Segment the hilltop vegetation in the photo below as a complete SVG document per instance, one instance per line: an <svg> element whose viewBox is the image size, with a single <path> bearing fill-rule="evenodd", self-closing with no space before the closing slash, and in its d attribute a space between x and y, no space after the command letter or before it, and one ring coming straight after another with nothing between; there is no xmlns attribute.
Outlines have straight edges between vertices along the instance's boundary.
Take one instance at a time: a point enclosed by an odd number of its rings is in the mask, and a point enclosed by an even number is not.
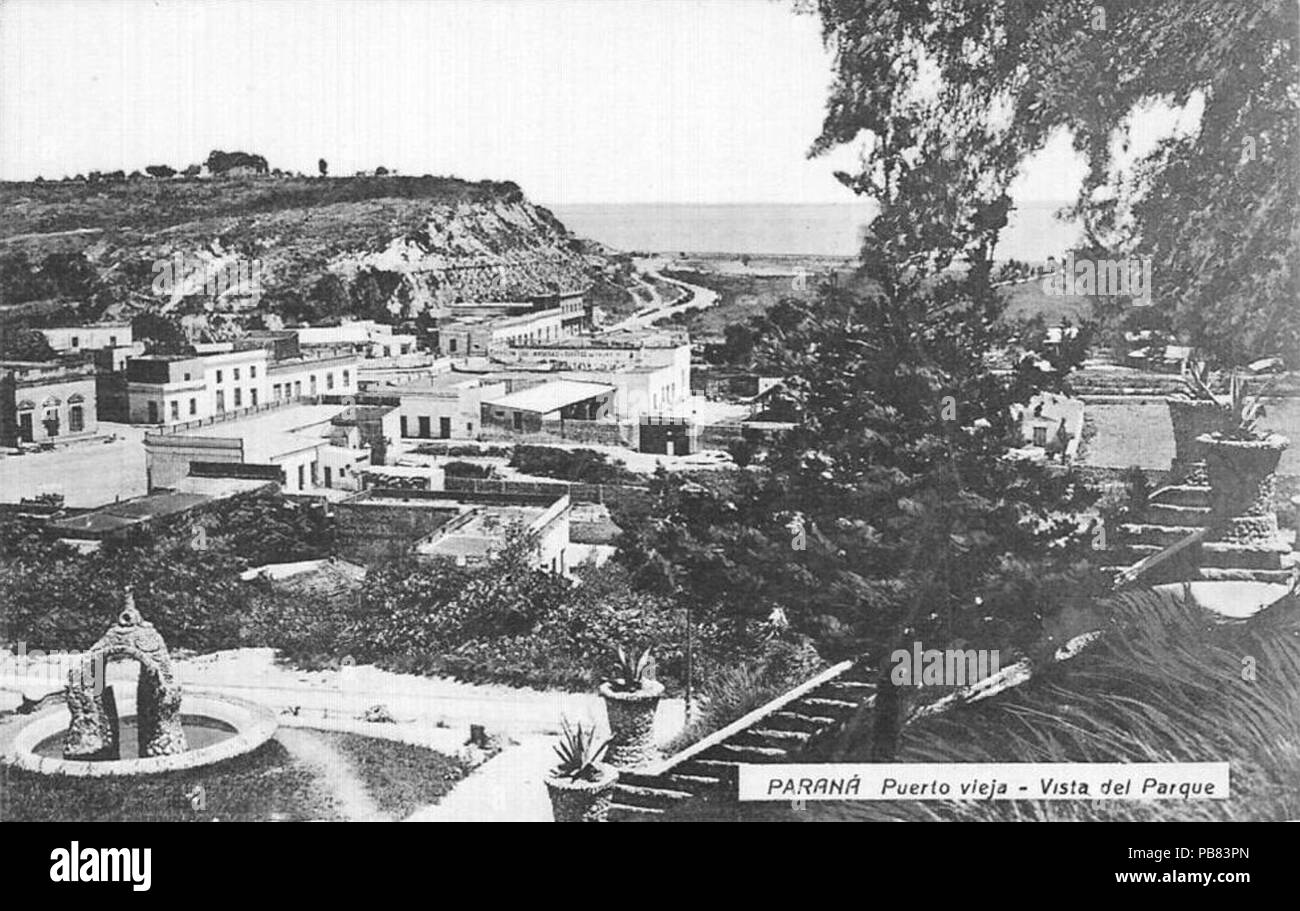
<svg viewBox="0 0 1300 911"><path fill-rule="evenodd" d="M516 300L595 286L598 297L618 296L618 270L602 247L576 239L549 211L531 204L516 183L389 175L319 179L264 172L240 164L215 177L93 175L95 179L0 184L0 322L10 327L113 318L134 320L147 339L171 345L182 332L191 340L226 338L254 328L355 317L397 322L420 320L457 301ZM256 288L212 282L238 267L256 277ZM160 285L160 268L168 262L183 264L184 281ZM161 175L172 169L150 166Z"/></svg>
<svg viewBox="0 0 1300 911"><path fill-rule="evenodd" d="M517 202L525 198L518 185L507 182L471 182L452 177L422 177L390 176L330 178L243 175L234 177L138 179L88 181L0 182L0 237L10 244L30 234L96 230L152 232L192 222L325 207L384 199L439 205L488 201Z"/></svg>

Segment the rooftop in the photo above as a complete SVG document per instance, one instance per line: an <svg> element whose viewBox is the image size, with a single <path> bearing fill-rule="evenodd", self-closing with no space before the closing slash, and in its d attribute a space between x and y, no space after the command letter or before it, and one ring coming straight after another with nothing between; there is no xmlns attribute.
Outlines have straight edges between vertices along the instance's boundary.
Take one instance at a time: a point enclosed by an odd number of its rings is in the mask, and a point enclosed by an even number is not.
<svg viewBox="0 0 1300 911"><path fill-rule="evenodd" d="M328 434L333 420L346 410L346 406L295 404L271 409L247 416L177 431L180 436L244 440L244 461L252 463L265 463L286 453L321 442Z"/></svg>
<svg viewBox="0 0 1300 911"><path fill-rule="evenodd" d="M555 380L484 402L491 406L545 414L614 391L615 387L607 384L582 382L571 380Z"/></svg>
<svg viewBox="0 0 1300 911"><path fill-rule="evenodd" d="M54 532L71 537L103 537L141 525L155 519L184 514L206 504L227 497L268 487L267 482L231 479L212 479L213 483L207 483L208 479L187 479L196 483L186 486L189 491L169 491L156 493L115 503L74 516L51 521L48 526ZM200 494L199 490L209 490Z"/></svg>

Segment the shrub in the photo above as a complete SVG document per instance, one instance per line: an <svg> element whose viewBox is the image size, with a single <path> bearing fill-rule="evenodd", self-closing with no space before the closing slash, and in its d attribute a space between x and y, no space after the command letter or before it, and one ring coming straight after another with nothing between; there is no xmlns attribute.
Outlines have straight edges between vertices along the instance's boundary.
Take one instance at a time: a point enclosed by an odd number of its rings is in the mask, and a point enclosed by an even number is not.
<svg viewBox="0 0 1300 911"><path fill-rule="evenodd" d="M522 473L572 482L596 484L617 484L637 480L636 476L628 471L620 464L611 462L605 453L583 448L573 449L535 445L516 446L509 465Z"/></svg>
<svg viewBox="0 0 1300 911"><path fill-rule="evenodd" d="M446 477L481 479L489 479L496 476L495 466L488 464L456 460L445 463L442 467Z"/></svg>

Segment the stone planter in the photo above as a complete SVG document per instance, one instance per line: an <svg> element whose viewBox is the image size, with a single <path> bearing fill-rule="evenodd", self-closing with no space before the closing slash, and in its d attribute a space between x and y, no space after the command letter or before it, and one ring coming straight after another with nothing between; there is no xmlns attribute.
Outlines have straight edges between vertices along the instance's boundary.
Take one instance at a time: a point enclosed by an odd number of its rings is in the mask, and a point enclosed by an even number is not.
<svg viewBox="0 0 1300 911"><path fill-rule="evenodd" d="M610 747L606 758L612 765L623 768L639 766L658 758L653 738L655 718L659 701L664 691L663 685L657 681L644 681L641 688L635 691L622 691L614 689L609 683L602 684L598 690L604 699L611 733Z"/></svg>
<svg viewBox="0 0 1300 911"><path fill-rule="evenodd" d="M1199 486L1209 485L1205 471L1205 447L1198 441L1201 436L1225 431L1230 418L1228 411L1216 403L1200 399L1169 397L1167 401L1173 431L1175 451L1171 467L1174 482Z"/></svg>
<svg viewBox="0 0 1300 911"><path fill-rule="evenodd" d="M592 781L576 780L548 775L546 784L552 807L554 822L605 822L612 801L613 791L618 779L618 771L613 767L597 763L598 777Z"/></svg>
<svg viewBox="0 0 1300 911"><path fill-rule="evenodd" d="M1223 540L1246 544L1271 544L1278 540L1277 517L1271 505L1275 487L1275 474L1282 452L1290 445L1287 438L1275 433L1252 439L1233 439L1214 434L1204 434L1197 441L1205 447L1207 476L1211 487L1211 517L1220 527L1217 537Z"/></svg>

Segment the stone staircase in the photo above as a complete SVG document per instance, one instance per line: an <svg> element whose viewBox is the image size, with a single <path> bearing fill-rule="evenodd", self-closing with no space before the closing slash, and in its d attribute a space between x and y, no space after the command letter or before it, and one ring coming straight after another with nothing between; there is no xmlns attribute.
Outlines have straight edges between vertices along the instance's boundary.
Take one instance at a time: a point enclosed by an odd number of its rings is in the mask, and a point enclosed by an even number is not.
<svg viewBox="0 0 1300 911"><path fill-rule="evenodd" d="M1141 520L1121 525L1119 546L1111 551L1112 565L1107 568L1117 572L1164 551L1210 523L1210 488L1202 486L1181 484L1164 487L1152 493ZM1288 583L1296 571L1290 543L1243 544L1224 541L1206 540L1189 549L1184 557L1164 568L1159 578L1150 581L1248 581Z"/></svg>
<svg viewBox="0 0 1300 911"><path fill-rule="evenodd" d="M837 731L876 693L870 670L861 662L847 661L833 667L671 757L645 767L621 772L608 817L609 821L647 821L657 819L676 804L692 799L735 789L739 764L796 762L807 749Z"/></svg>
<svg viewBox="0 0 1300 911"><path fill-rule="evenodd" d="M1182 378L1177 374L1165 374L1121 368L1098 368L1086 365L1072 375L1070 380L1074 393L1086 400L1092 398L1161 398L1176 394L1184 388Z"/></svg>

